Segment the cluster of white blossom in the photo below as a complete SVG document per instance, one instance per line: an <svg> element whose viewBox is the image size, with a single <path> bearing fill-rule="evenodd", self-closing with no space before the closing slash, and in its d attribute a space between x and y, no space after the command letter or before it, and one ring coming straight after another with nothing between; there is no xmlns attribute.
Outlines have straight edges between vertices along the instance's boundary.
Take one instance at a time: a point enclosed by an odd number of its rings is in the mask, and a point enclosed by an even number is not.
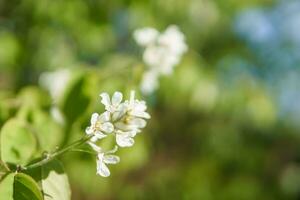
<svg viewBox="0 0 300 200"><path fill-rule="evenodd" d="M160 75L169 75L173 72L173 68L180 62L182 55L186 52L188 48L185 42L185 37L176 25L171 25L163 33L159 33L156 29L148 27L136 30L133 35L136 42L141 46L145 48L143 55L143 59L147 66L148 66L148 70L144 73L141 84L141 91L145 94L149 94L153 92L159 86L158 79Z"/></svg>
<svg viewBox="0 0 300 200"><path fill-rule="evenodd" d="M106 177L110 175L110 172L106 164L115 164L119 162L120 158L113 154L117 151L118 147L131 147L134 143L134 138L137 133L141 132L141 129L146 126L146 119L150 119L150 115L146 111L147 107L145 101L142 101L135 99L135 93L133 90L130 95L130 99L123 102L123 95L119 92L115 92L111 99L107 93L100 94L101 99L102 98L101 102L105 107L105 112L99 115L98 113L93 113L91 119L91 124L86 130L86 134L92 136L88 143L97 153L97 174ZM110 134L114 134L116 139L116 145L114 149L109 151L104 151L101 147L96 144L97 141L102 139L108 136Z"/></svg>

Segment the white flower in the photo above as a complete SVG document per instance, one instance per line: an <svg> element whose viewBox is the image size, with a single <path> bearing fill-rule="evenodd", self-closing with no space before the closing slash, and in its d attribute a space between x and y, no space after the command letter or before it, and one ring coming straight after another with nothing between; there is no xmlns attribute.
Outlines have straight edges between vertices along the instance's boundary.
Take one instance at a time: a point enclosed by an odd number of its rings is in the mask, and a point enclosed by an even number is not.
<svg viewBox="0 0 300 200"><path fill-rule="evenodd" d="M141 86L140 86L143 93L148 94L154 91L158 86L158 77L161 75L169 75L173 73L174 67L180 62L182 55L188 50L185 40L184 36L177 26L171 24L164 32L160 34L155 29L151 28L145 28L139 29L134 32L134 38L139 45L145 47L145 50L143 54L143 59L145 63L149 69L146 71L144 77L143 75ZM151 82L147 85L147 81Z"/></svg>
<svg viewBox="0 0 300 200"><path fill-rule="evenodd" d="M159 74L154 70L149 70L144 73L142 79L140 86L141 91L145 94L150 94L152 93L158 88L159 84L158 80L159 76Z"/></svg>
<svg viewBox="0 0 300 200"><path fill-rule="evenodd" d="M111 99L107 93L101 93L100 96L102 98L101 102L105 107L106 111L110 112L112 115L112 121L114 121L121 117L125 112L125 108L124 104L121 103L123 98L123 97L122 93L117 91L117 92L114 93Z"/></svg>
<svg viewBox="0 0 300 200"><path fill-rule="evenodd" d="M101 176L106 177L110 176L110 172L106 164L116 164L120 162L120 158L118 156L114 155L111 155L117 151L117 147L116 146L113 150L105 152L104 153L100 147L99 150L97 157L97 162L96 160L97 166L97 174Z"/></svg>
<svg viewBox="0 0 300 200"><path fill-rule="evenodd" d="M100 115L96 113L92 114L91 120L91 124L86 130L86 135L91 135L91 139L87 142L93 150L97 152L97 174L106 177L110 175L110 171L106 165L109 164L115 164L120 161L119 157L111 154L116 152L118 146L123 147L128 147L133 146L134 142L134 138L141 130L143 128L146 126L146 119L150 119L150 115L146 111L147 109L146 102L135 99L135 92L131 91L130 99L122 102L123 97L122 93L118 92L114 93L111 99L107 93L100 94L101 98L101 103L104 104L106 111ZM104 152L101 147L96 144L97 141L106 137L108 133L113 133L116 138L116 142L117 146L111 151Z"/></svg>
<svg viewBox="0 0 300 200"><path fill-rule="evenodd" d="M101 102L105 107L106 110L112 113L113 112L115 112L119 107L123 98L123 97L122 93L117 91L117 92L114 93L111 99L110 98L108 94L109 93L102 93L99 95L102 99Z"/></svg>
<svg viewBox="0 0 300 200"><path fill-rule="evenodd" d="M149 119L150 115L146 111L147 107L145 101L140 101L135 98L135 92L131 91L130 99L122 103L122 94L118 92L115 92L111 100L107 93L103 93L100 95L102 98L102 103L104 104L107 111L106 112L110 114L111 118L111 122L114 127L114 132L116 136L116 140L117 144L121 147L128 147L133 145L134 143L133 137L138 133L142 131L140 130L145 127L147 123L145 119ZM101 135L97 134L100 135L96 138L104 137L104 134Z"/></svg>
<svg viewBox="0 0 300 200"><path fill-rule="evenodd" d="M133 130L134 131L128 131L124 132L126 131L117 130L116 133L116 140L117 144L121 147L128 147L133 146L134 142L134 141L133 137L135 136L137 132Z"/></svg>
<svg viewBox="0 0 300 200"><path fill-rule="evenodd" d="M39 80L39 84L44 88L48 90L51 96L54 100L58 100L62 95L64 92L66 88L67 84L71 78L71 74L70 70L65 69L61 69L63 70L60 70L52 72L45 72L40 75Z"/></svg>
<svg viewBox="0 0 300 200"><path fill-rule="evenodd" d="M171 25L166 29L164 33L159 36L158 40L158 44L162 46L167 46L168 50L175 54L180 55L187 51L187 46L185 43L185 38L183 34L176 25Z"/></svg>
<svg viewBox="0 0 300 200"><path fill-rule="evenodd" d="M128 111L127 111L130 116L137 117L141 118L150 119L150 116L146 111L147 108L146 103L145 101L142 101L135 99L135 91L131 91L130 98L129 102L126 103L128 103L127 107Z"/></svg>
<svg viewBox="0 0 300 200"><path fill-rule="evenodd" d="M141 131L140 129L145 127L146 125L146 121L144 119L132 117L133 116L125 116L127 117L123 119L125 120L120 121L115 124L116 130L121 130L126 132L131 131L136 131L134 132L139 133Z"/></svg>
<svg viewBox="0 0 300 200"><path fill-rule="evenodd" d="M135 31L134 32L133 36L137 43L142 46L146 46L151 44L155 42L159 33L156 29L148 27L140 29L139 29Z"/></svg>
<svg viewBox="0 0 300 200"><path fill-rule="evenodd" d="M52 106L50 110L50 113L53 119L58 123L64 125L65 123L65 119L63 114L60 109L56 106Z"/></svg>
<svg viewBox="0 0 300 200"><path fill-rule="evenodd" d="M110 116L109 112L105 112L100 115L98 113L94 113L93 112L90 123L92 124L88 127L87 126L86 133L88 135L93 135L92 139L91 137L91 142L95 142L98 140L103 138L107 136L106 134L113 132L114 128L113 124L110 121Z"/></svg>
<svg viewBox="0 0 300 200"><path fill-rule="evenodd" d="M125 101L126 109L127 107L126 114L119 121L115 123L116 130L117 129L119 129L126 132L131 131L135 131L136 133L140 132L140 129L145 127L146 123L145 119L149 119L150 115L146 112L147 107L145 102L135 99L135 93L136 92L132 91L130 96L130 100L129 101Z"/></svg>
<svg viewBox="0 0 300 200"><path fill-rule="evenodd" d="M167 48L164 46L151 46L147 48L146 49L143 55L144 62L150 67L150 70L157 71L158 74L169 75L173 72L173 69L175 65L179 63L180 59L180 57L172 52Z"/></svg>

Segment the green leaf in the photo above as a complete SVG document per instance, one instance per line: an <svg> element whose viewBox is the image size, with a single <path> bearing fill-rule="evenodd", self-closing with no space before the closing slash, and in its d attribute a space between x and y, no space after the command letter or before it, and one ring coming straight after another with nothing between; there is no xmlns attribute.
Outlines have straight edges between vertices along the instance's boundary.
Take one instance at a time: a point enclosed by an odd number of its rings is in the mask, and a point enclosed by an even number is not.
<svg viewBox="0 0 300 200"><path fill-rule="evenodd" d="M90 102L90 99L88 93L88 87L89 83L87 79L84 76L80 75L80 76L74 79L70 84L66 90L66 93L61 103L61 108L67 120L70 124L77 120L80 116L82 116L87 109L88 106Z"/></svg>
<svg viewBox="0 0 300 200"><path fill-rule="evenodd" d="M4 177L4 178L0 183L0 193L1 199L9 200L13 200L13 189L14 177L14 173L9 173L11 174L6 175L6 177Z"/></svg>
<svg viewBox="0 0 300 200"><path fill-rule="evenodd" d="M59 161L55 160L42 167L42 187L45 194L44 198L46 199L44 200L70 200L71 198L71 192L69 183L67 175L64 172L63 166L62 165Z"/></svg>
<svg viewBox="0 0 300 200"><path fill-rule="evenodd" d="M37 109L37 110L32 111L32 121L35 132L39 142L39 146L40 146L42 151L51 151L55 149L55 147L59 146L61 143L63 139L63 133L62 126L61 126L51 118L51 116L41 110Z"/></svg>
<svg viewBox="0 0 300 200"><path fill-rule="evenodd" d="M68 178L64 171L62 164L57 160L54 160L41 167L29 171L29 174L38 182L42 189L44 196L44 200L70 200L71 198L71 192L69 183Z"/></svg>
<svg viewBox="0 0 300 200"><path fill-rule="evenodd" d="M51 105L51 100L47 93L44 91L35 86L26 86L28 87L24 87L19 93L18 95L18 99L24 107L24 105L31 107L37 108L38 107L48 106Z"/></svg>
<svg viewBox="0 0 300 200"><path fill-rule="evenodd" d="M43 197L38 185L34 180L34 179L27 175L23 173L19 173L15 174L16 173L9 173L0 183L0 199L7 200L43 200Z"/></svg>
<svg viewBox="0 0 300 200"><path fill-rule="evenodd" d="M0 135L1 155L1 159L5 162L19 164L24 164L28 163L28 162L35 152L36 148L36 140L34 136L30 131L28 127L21 121L16 119L12 119L7 122L6 122L1 131Z"/></svg>
<svg viewBox="0 0 300 200"><path fill-rule="evenodd" d="M27 175L22 173L17 173L14 178L13 191L13 196L14 200L43 200L43 196L40 190L38 185L35 181L34 179Z"/></svg>

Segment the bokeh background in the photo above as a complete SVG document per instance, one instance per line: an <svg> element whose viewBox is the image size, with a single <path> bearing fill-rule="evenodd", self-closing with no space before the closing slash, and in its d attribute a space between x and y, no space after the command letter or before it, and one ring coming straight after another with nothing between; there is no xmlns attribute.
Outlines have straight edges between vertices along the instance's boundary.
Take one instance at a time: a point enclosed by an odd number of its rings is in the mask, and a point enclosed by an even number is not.
<svg viewBox="0 0 300 200"><path fill-rule="evenodd" d="M129 94L130 89L137 89L144 69L141 56L142 50L133 42L132 33L137 28L150 26L162 31L170 24L177 24L185 35L189 49L173 75L160 78L160 87L156 93L148 96L139 96L147 101L152 118L143 133L137 135L135 147L120 149L121 163L110 167L112 174L108 179L95 175L95 157L81 152L70 152L62 157L72 188L72 200L121 199L161 199L246 200L260 199L264 200L283 199L300 199L300 0L294 0L110 0L0 0L0 126L9 118L16 116L23 117L42 134L49 138L49 143L42 146L51 150L54 146L67 144L83 135L92 112L103 110L98 93L105 91L111 93L116 90ZM62 76L51 76L50 72L62 70ZM59 115L59 109L64 118Z"/></svg>

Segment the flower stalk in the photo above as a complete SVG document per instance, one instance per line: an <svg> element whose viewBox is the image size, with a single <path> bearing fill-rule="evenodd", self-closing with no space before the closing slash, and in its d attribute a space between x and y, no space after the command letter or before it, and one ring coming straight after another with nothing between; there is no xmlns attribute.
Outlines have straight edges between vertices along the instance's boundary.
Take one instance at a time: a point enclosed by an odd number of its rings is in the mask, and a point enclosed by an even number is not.
<svg viewBox="0 0 300 200"><path fill-rule="evenodd" d="M47 154L45 158L35 163L33 163L29 165L22 168L22 170L28 170L39 167L46 164L54 159L59 156L85 143L92 138L90 137L92 136L88 136L88 135L74 142L62 149L61 149L49 154Z"/></svg>

